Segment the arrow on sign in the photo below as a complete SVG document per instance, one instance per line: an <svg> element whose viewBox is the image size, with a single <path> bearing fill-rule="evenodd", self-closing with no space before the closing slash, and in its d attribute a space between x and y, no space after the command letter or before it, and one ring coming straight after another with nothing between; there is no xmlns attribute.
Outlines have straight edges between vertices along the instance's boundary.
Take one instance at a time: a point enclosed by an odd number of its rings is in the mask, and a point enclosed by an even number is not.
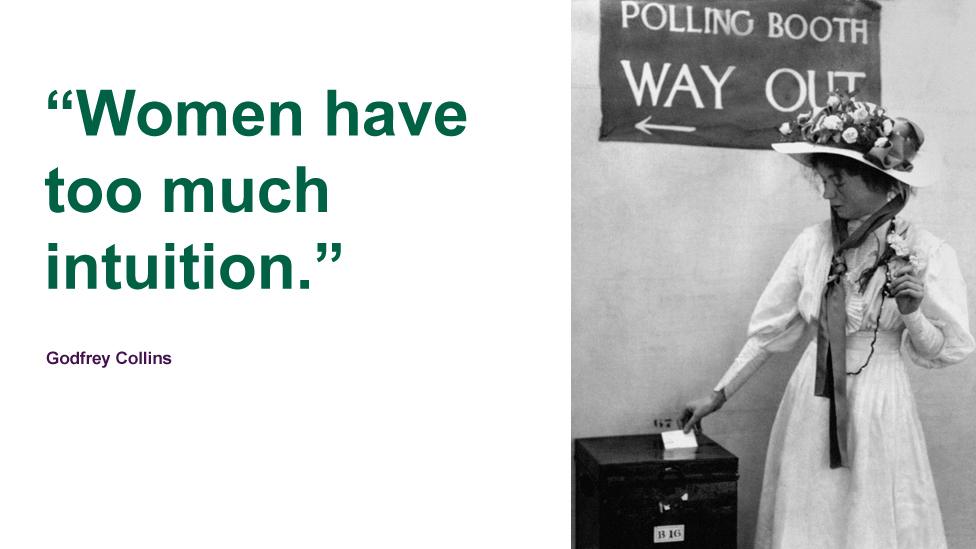
<svg viewBox="0 0 976 549"><path fill-rule="evenodd" d="M652 117L650 114L649 116L635 124L635 128L649 135L652 135L651 129L657 130L687 132L692 132L696 131L696 127L675 125L666 125L650 124L649 122Z"/></svg>

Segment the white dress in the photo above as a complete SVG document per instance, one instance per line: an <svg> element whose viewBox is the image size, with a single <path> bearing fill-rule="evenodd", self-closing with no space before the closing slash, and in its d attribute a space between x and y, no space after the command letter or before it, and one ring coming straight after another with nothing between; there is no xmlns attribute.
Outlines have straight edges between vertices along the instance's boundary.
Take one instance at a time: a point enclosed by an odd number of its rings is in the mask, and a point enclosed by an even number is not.
<svg viewBox="0 0 976 549"><path fill-rule="evenodd" d="M966 291L954 250L929 233L896 218L895 227L919 259L926 292L918 313L903 319L893 298L882 298L881 291L885 281L884 268L879 268L861 295L850 276L844 280L847 299L847 370L854 373L867 362L860 374L847 377L849 467L830 469L827 431L829 399L814 395L817 317L833 250L829 222L806 228L793 243L760 298L751 319L746 344L715 390L723 389L729 399L771 352L788 350L801 341L809 342L786 388L770 435L756 534L755 549L923 549L947 547L924 437L906 371L910 364L937 369L962 360L975 348L969 330ZM885 223L858 248L846 252L848 272L858 274L873 263L887 231ZM882 300L879 331L871 353L872 342Z"/></svg>

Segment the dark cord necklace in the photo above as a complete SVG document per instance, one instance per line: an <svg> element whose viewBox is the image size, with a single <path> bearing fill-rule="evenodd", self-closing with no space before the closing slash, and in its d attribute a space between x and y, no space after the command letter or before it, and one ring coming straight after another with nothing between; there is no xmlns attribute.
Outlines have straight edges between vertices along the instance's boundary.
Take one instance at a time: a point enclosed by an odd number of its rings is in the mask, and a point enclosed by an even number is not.
<svg viewBox="0 0 976 549"><path fill-rule="evenodd" d="M887 236L895 233L894 218L889 223L883 248L879 256L879 260L875 267L870 270L871 274L879 267L883 267L885 271L886 284L883 287L881 293L881 301L879 306L872 338L869 355L863 364L854 372L847 372L846 376L854 376L858 375L867 367L874 352L880 325L880 320L883 310L885 299L889 294L888 284L891 280L891 273L887 263L889 256L893 254L893 250L887 240ZM866 285L866 281L862 282L861 292L863 293Z"/></svg>

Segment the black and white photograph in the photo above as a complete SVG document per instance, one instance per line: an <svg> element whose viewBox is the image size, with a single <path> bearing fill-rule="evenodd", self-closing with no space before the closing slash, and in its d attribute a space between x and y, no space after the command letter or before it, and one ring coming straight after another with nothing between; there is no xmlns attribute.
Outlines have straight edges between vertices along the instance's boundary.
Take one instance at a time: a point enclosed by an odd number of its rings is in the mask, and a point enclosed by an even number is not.
<svg viewBox="0 0 976 549"><path fill-rule="evenodd" d="M971 313L976 305L976 107L973 103L976 4L964 1L874 0L573 0L572 5L572 491L573 547L582 548L930 549L976 547L976 360Z"/></svg>

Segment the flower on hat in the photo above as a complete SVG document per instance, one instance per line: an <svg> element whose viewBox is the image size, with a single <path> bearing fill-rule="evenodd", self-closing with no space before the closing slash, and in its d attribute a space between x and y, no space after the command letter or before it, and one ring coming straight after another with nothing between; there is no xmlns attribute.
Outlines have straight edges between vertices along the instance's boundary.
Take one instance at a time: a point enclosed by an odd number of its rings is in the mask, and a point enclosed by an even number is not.
<svg viewBox="0 0 976 549"><path fill-rule="evenodd" d="M842 120L839 116L835 115L829 115L822 119L821 124L823 128L830 130L841 130L843 126Z"/></svg>
<svg viewBox="0 0 976 549"><path fill-rule="evenodd" d="M894 125L893 121L887 118L882 121L882 132L884 136L890 135Z"/></svg>
<svg viewBox="0 0 976 549"><path fill-rule="evenodd" d="M783 141L806 143L818 146L839 148L860 153L866 162L884 171L893 170L904 172L913 171L912 160L923 143L924 137L917 125L906 119L889 117L886 110L872 103L854 100L855 92L833 91L827 98L824 107L818 107L809 112L799 114L794 121L778 126Z"/></svg>

